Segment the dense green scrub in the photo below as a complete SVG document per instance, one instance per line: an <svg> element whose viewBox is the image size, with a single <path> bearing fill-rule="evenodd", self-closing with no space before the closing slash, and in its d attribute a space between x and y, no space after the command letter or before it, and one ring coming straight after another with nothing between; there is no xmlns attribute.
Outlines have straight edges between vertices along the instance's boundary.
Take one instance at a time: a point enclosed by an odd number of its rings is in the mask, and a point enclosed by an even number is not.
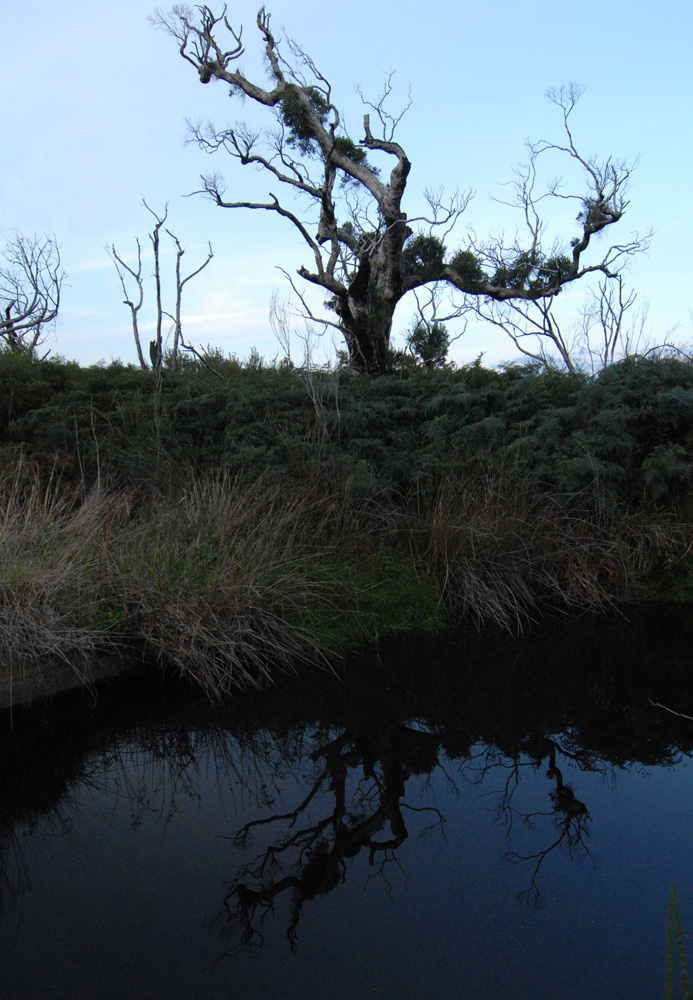
<svg viewBox="0 0 693 1000"><path fill-rule="evenodd" d="M670 358L629 358L590 378L522 366L496 371L474 365L455 371L401 372L377 379L356 378L349 370L307 372L287 367L266 367L222 359L215 362L222 378L192 363L177 374L165 374L160 401L154 399L152 374L119 363L84 368L57 360L33 361L0 351L0 460L5 471L15 470L19 454L48 471L56 462L64 478L93 482L99 473L138 485L179 466L182 457L197 472L220 467L252 478L269 468L282 469L294 478L326 471L356 477L362 492L374 494L409 488L434 477L462 477L478 456L494 464L511 462L541 484L563 492L574 492L596 484L618 502L680 503L690 486L693 439L693 364Z"/></svg>
<svg viewBox="0 0 693 1000"><path fill-rule="evenodd" d="M626 601L690 597L691 459L693 448L693 365L672 359L629 359L591 378L523 367L494 372L475 365L457 371L401 372L373 380L344 371L309 371L215 359L220 376L192 363L176 374L167 373L156 397L152 374L118 364L85 368L55 360L37 362L0 353L0 619L3 660L12 671L46 655L70 660L88 674L88 662L99 650L134 652L197 678L216 696L238 685L265 683L272 670L308 661L326 665L351 647L405 631L434 631L466 621L518 629L548 610L598 610Z"/></svg>

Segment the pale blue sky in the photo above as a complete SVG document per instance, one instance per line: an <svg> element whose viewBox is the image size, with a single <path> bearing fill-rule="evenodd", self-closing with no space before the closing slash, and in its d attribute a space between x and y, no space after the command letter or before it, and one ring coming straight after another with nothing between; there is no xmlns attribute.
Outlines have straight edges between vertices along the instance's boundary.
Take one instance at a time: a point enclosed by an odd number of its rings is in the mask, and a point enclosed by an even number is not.
<svg viewBox="0 0 693 1000"><path fill-rule="evenodd" d="M574 80L587 88L574 117L574 136L586 153L640 159L631 190L631 204L615 235L622 242L634 231L654 230L650 252L633 264L627 281L649 305L653 340L661 339L679 321L678 340L691 340L690 233L693 229L690 44L693 36L693 8L684 3L620 0L559 4L552 0L497 0L495 4L362 0L330 5L321 0L280 0L268 5L276 35L285 27L329 78L354 138L361 138L361 108L354 84L375 98L388 71L395 71L395 92L404 100L410 86L413 103L397 134L413 164L404 210L415 216L425 187L473 188L477 193L457 232L461 243L468 224L480 235L514 230L520 220L490 197L500 196L527 138L561 139L559 115L543 96L547 88ZM280 350L267 321L272 288L289 293L277 265L293 270L309 259L294 228L272 214L222 210L200 197L181 197L196 189L200 172L217 170L225 175L232 197L264 199L272 184L221 153L211 159L183 142L186 117L230 124L255 110L230 99L222 84L201 87L192 68L179 57L174 41L146 21L156 4L145 0L2 0L3 48L0 83L3 124L0 169L0 235L53 231L61 245L67 278L62 317L50 345L57 352L86 363L115 358L136 361L128 311L104 245L114 243L121 255L133 254L137 235L144 245L151 224L140 197L159 210L168 201L170 226L188 249L184 261L191 269L201 263L210 239L216 256L204 274L186 287L183 327L189 340L246 356L253 344L270 359ZM490 364L518 354L500 333L476 328L453 346L456 361L471 360L483 349ZM230 19L243 25L247 52L241 64L248 75L264 80L254 2L229 3ZM411 320L414 304L403 301L395 325L403 330ZM142 325L153 322L153 286L148 283ZM578 308L581 296L574 292L563 306Z"/></svg>

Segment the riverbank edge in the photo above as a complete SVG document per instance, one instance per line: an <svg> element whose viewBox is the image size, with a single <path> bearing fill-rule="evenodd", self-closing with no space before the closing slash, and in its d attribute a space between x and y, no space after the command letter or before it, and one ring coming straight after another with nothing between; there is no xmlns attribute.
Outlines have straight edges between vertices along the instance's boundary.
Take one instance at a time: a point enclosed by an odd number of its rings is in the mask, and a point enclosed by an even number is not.
<svg viewBox="0 0 693 1000"><path fill-rule="evenodd" d="M248 484L223 474L193 478L168 495L140 496L98 484L82 495L51 486L6 484L0 528L0 706L15 707L74 687L89 686L135 662L196 683L216 703L243 690L268 688L280 674L332 669L356 651L415 636L437 638L453 630L497 627L512 637L530 632L541 619L604 615L642 602L686 601L693 593L690 524L665 511L608 504L600 493L567 497L548 493L518 474L480 467L462 484L446 479L411 497L354 497L352 481L290 483L267 474Z"/></svg>
<svg viewBox="0 0 693 1000"><path fill-rule="evenodd" d="M50 701L56 696L80 689L91 691L97 699L97 684L129 674L133 674L143 666L140 660L133 656L117 656L110 653L94 657L94 661L77 669L69 662L32 663L20 672L0 676L0 714Z"/></svg>
<svg viewBox="0 0 693 1000"><path fill-rule="evenodd" d="M79 691L89 692L96 704L99 700L100 690L110 681L158 671L163 685L175 676L174 672L162 670L160 664L134 653L119 655L103 652L78 668L68 661L30 664L18 674L0 676L0 716L18 709L39 709L61 695ZM533 623L532 629L515 637L520 642L560 619L563 624L574 625L582 619L597 620L616 618L626 622L644 609L660 608L663 613L674 611L680 612L687 607L693 614L693 601L648 601L614 604L607 612L564 615L549 615ZM440 641L474 631L478 634L479 630L470 622L436 631L390 633L385 642L400 643L404 640L421 641L425 638ZM353 656L362 656L373 643L365 643L362 648L351 650ZM313 670L324 669L325 664L313 663ZM338 674L338 664L329 669Z"/></svg>

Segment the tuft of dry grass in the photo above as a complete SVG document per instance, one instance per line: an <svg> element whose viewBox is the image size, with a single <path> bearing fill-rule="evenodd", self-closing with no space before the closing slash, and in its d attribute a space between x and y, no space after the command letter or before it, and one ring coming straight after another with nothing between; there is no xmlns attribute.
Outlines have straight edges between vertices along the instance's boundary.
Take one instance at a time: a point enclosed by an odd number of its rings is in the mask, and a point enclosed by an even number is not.
<svg viewBox="0 0 693 1000"><path fill-rule="evenodd" d="M214 699L234 690L267 684L276 669L288 669L300 661L325 659L310 626L334 589L324 568L326 524L330 516L331 499L317 500L265 476L247 488L231 477L223 475L192 484L173 505L162 504L142 513L133 529L123 536L111 559L111 575L121 588L123 600L150 657L196 679Z"/></svg>
<svg viewBox="0 0 693 1000"><path fill-rule="evenodd" d="M101 571L115 524L123 519L123 501L105 490L94 489L85 496L76 493L66 494L55 479L46 486L20 485L18 478L0 480L0 652L3 670L11 688L14 680L22 682L28 670L47 669L57 663L69 664L84 684L90 680L90 665L103 642Z"/></svg>
<svg viewBox="0 0 693 1000"><path fill-rule="evenodd" d="M651 572L663 551L685 551L685 527L659 519L655 524L644 514L626 513L605 503L603 497L587 494L560 496L545 493L514 472L481 471L463 487L449 481L441 484L423 519L422 529L416 534L420 558L438 585L441 600L457 618L472 618L479 625L491 622L516 633L543 609L552 606L566 611L596 612L637 597L637 581Z"/></svg>

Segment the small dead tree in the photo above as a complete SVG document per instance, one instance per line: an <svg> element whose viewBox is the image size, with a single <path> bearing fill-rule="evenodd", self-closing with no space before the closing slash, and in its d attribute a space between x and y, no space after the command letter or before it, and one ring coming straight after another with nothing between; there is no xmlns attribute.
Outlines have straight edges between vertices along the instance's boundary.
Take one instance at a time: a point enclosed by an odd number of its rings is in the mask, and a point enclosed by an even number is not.
<svg viewBox="0 0 693 1000"><path fill-rule="evenodd" d="M142 369L147 369L148 367L143 354L138 325L138 313L142 306L144 293L143 288L141 247L139 238L136 238L137 252L137 270L131 267L123 258L119 256L113 244L105 248L114 263L119 277L124 296L124 304L128 306L131 312L132 328L139 362ZM135 282L137 290L137 302L133 301L135 297L130 295L127 289L124 272L128 273Z"/></svg>
<svg viewBox="0 0 693 1000"><path fill-rule="evenodd" d="M179 348L191 351L199 356L198 352L190 345L185 344L182 334L181 309L183 288L185 284L204 270L214 256L211 243L208 244L208 255L205 261L197 268L185 277L181 276L181 263L185 250L182 246L177 236L167 229L168 234L174 242L176 249L176 264L175 268L176 290L175 314L165 313L174 323L174 337L171 352L170 365L172 370L176 370L178 364Z"/></svg>
<svg viewBox="0 0 693 1000"><path fill-rule="evenodd" d="M607 366L622 358L643 351L645 342L645 327L648 316L648 304L636 305L637 293L625 289L622 275L618 275L614 281L601 280L596 291L592 290L588 300L581 310L580 338L585 367L594 372Z"/></svg>
<svg viewBox="0 0 693 1000"><path fill-rule="evenodd" d="M647 343L646 327L648 312L647 303L637 306L637 293L626 289L622 273L609 278L603 277L596 288L591 288L580 310L578 323L564 328L557 317L553 299L533 303L529 306L511 302L501 309L497 304L480 306L478 311L485 319L505 331L523 355L547 367L562 366L572 375L580 371L594 373L623 358L634 355L668 351L684 355L682 349L668 340L653 346Z"/></svg>
<svg viewBox="0 0 693 1000"><path fill-rule="evenodd" d="M580 369L578 343L579 337L574 330L564 331L556 314L554 297L529 303L510 302L506 303L488 302L477 302L474 312L482 319L496 326L508 335L522 355L547 367L553 367L557 361L570 373L575 375Z"/></svg>
<svg viewBox="0 0 693 1000"><path fill-rule="evenodd" d="M163 360L163 341L162 336L163 318L160 261L160 231L167 219L169 206L165 204L163 216L159 216L143 199L144 206L154 216L155 224L150 236L153 250L154 262L154 273L157 315L155 340L150 342L150 358L152 367L159 381L161 377Z"/></svg>
<svg viewBox="0 0 693 1000"><path fill-rule="evenodd" d="M470 202L471 192L455 192L450 198L430 188L425 194L429 214L409 219L402 206L412 163L395 135L403 116L387 110L392 89L390 77L379 100L366 103L361 140L347 134L329 82L309 55L290 39L280 45L270 27L270 15L261 7L256 20L270 74L270 86L259 86L236 67L244 52L241 28L231 25L225 10L217 17L208 6L175 6L167 13L157 12L153 20L175 38L181 56L194 67L203 85L216 78L230 87L230 95L248 98L271 113L274 125L260 133L244 123L219 130L212 125L190 124L190 138L211 155L223 150L242 165L260 168L304 207L282 203L272 190L267 201L228 200L219 174L204 175L200 191L222 208L270 211L291 223L306 244L314 261L297 272L303 280L327 293L327 303L336 319L314 316L304 297L299 295L307 317L338 329L345 340L351 365L361 371L377 373L387 370L389 340L396 308L405 295L425 286L446 286L472 309L475 303L531 303L551 301L567 286L596 271L609 278L617 273L619 262L644 246L638 237L594 255L593 238L621 220L632 166L610 157L602 161L582 156L573 140L570 119L581 92L574 86L548 94L562 112L565 143L542 141L529 145L529 163L516 174L516 206L524 216L524 235L508 243L502 237L482 244L472 236L462 247L448 249L446 242ZM571 239L546 243L547 226L538 209L564 198L575 198L579 207L577 234ZM548 158L558 158L579 169L584 187L579 193L566 194L559 180L540 190L538 165ZM386 157L393 165L386 177L370 157Z"/></svg>
<svg viewBox="0 0 693 1000"><path fill-rule="evenodd" d="M136 238L137 254L137 269L129 265L118 253L113 245L105 247L115 265L124 295L124 303L131 311L133 333L140 366L145 370L151 367L159 379L162 373L164 352L163 333L163 318L168 316L173 322L173 344L170 356L170 366L173 371L177 368L180 348L191 351L200 357L199 353L182 339L182 296L184 286L207 266L213 258L213 251L210 242L207 259L186 277L182 276L181 261L185 251L178 237L167 227L165 231L174 243L176 250L175 281L175 304L173 313L164 310L163 305L161 262L161 231L168 219L168 204L164 206L163 214L156 213L143 198L141 202L154 218L155 223L149 237L152 247L154 266L153 276L155 285L156 313L155 339L149 344L149 364L145 359L139 328L138 315L144 301L144 285L142 273L142 257L140 240ZM126 283L126 272L134 282L137 290L137 295L130 295Z"/></svg>
<svg viewBox="0 0 693 1000"><path fill-rule="evenodd" d="M28 236L18 233L6 241L0 262L0 338L14 354L27 354L32 357L45 338L48 327L56 322L59 311L62 285L65 277L61 264L60 250L54 235Z"/></svg>

